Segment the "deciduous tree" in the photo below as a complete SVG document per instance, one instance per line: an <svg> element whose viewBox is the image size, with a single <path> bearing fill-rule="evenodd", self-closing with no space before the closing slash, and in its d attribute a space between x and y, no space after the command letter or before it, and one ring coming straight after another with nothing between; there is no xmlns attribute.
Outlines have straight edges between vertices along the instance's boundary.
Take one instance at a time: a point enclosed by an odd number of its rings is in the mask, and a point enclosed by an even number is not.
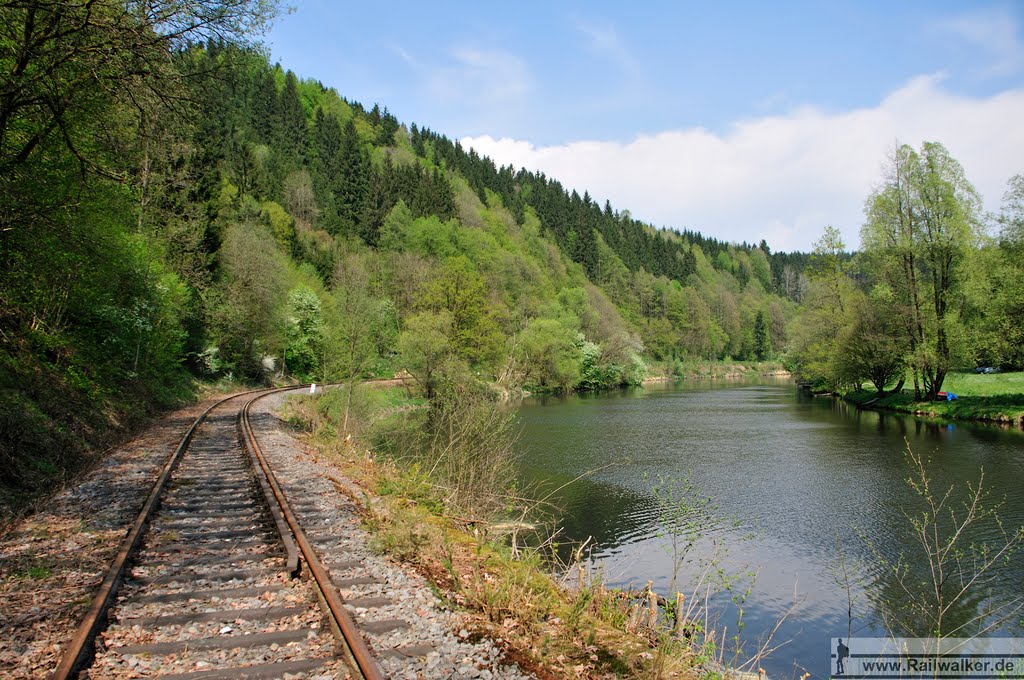
<svg viewBox="0 0 1024 680"><path fill-rule="evenodd" d="M269 230L257 222L235 224L229 228L219 255L224 274L218 288L219 303L214 306L212 313L222 357L244 377L260 380L264 377L263 359L273 355L281 349L285 324L285 269L284 256L277 250Z"/></svg>
<svg viewBox="0 0 1024 680"><path fill-rule="evenodd" d="M404 369L410 373L423 390L428 399L433 399L437 386L438 372L443 362L451 353L449 337L452 322L450 313L425 311L414 315L407 319L404 330L399 337L398 343L399 353Z"/></svg>
<svg viewBox="0 0 1024 680"><path fill-rule="evenodd" d="M906 145L899 146L889 159L883 184L869 196L865 210L867 219L862 231L863 245L881 276L890 286L905 322L913 373L916 399L935 399L952 364L953 350L947 325L951 314L957 314L957 295L964 277L963 264L966 251L975 244L982 230L980 197L967 179L961 166L941 144L926 141L918 152Z"/></svg>

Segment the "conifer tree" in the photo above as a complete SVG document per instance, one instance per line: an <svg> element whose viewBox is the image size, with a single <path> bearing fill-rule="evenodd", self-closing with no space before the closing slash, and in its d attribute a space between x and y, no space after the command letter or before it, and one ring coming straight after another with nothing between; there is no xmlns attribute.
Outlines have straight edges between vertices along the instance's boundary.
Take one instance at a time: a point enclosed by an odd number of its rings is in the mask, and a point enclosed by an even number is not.
<svg viewBox="0 0 1024 680"><path fill-rule="evenodd" d="M272 69L264 67L258 69L251 88L250 107L254 129L255 129L263 142L271 142L275 131L275 124L277 120L278 102L278 95Z"/></svg>
<svg viewBox="0 0 1024 680"><path fill-rule="evenodd" d="M308 134L305 110L299 97L296 77L292 71L287 71L284 86L280 94L277 107L277 139L280 150L292 165L304 165L308 160Z"/></svg>
<svg viewBox="0 0 1024 680"><path fill-rule="evenodd" d="M335 205L340 223L345 230L354 231L357 227L360 215L367 197L369 181L369 160L361 146L354 122L351 118L345 125L342 134L339 161L339 175L328 178L334 192Z"/></svg>
<svg viewBox="0 0 1024 680"><path fill-rule="evenodd" d="M371 169L366 197L359 219L359 235L369 246L376 246L379 238L381 228L388 214L397 202L398 198L395 186L395 173L393 164L389 155L385 155L383 168L379 171Z"/></svg>
<svg viewBox="0 0 1024 680"><path fill-rule="evenodd" d="M318 200L322 207L324 227L333 234L338 230L335 200L334 182L342 174L341 155L342 141L340 123L333 113L326 114L318 107L315 117L314 126L314 143L316 158L315 166L314 185Z"/></svg>
<svg viewBox="0 0 1024 680"><path fill-rule="evenodd" d="M378 146L390 146L394 145L394 135L399 128L399 124L396 118L385 107L381 116L381 121L380 130L376 142Z"/></svg>
<svg viewBox="0 0 1024 680"><path fill-rule="evenodd" d="M771 344L769 334L768 326L762 311L758 311L755 318L754 327L754 351L758 361L762 361L771 353Z"/></svg>
<svg viewBox="0 0 1024 680"><path fill-rule="evenodd" d="M432 188L435 199L434 212L443 219L455 218L456 214L455 193L450 183L445 176L443 172L435 168L432 177Z"/></svg>

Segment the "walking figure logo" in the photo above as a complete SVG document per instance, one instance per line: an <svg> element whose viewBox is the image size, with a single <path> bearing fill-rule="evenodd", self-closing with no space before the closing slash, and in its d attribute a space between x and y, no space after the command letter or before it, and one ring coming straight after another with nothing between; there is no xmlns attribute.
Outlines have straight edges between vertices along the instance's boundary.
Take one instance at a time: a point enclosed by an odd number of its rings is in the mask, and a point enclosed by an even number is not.
<svg viewBox="0 0 1024 680"><path fill-rule="evenodd" d="M849 650L848 646L844 644L841 638L838 641L836 652L836 676L845 674L845 659L849 657Z"/></svg>

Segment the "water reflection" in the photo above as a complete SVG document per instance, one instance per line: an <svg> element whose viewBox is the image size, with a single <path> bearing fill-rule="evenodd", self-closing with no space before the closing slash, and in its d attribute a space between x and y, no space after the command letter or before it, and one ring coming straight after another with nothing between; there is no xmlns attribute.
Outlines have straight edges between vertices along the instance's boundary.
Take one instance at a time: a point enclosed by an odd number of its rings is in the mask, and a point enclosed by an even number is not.
<svg viewBox="0 0 1024 680"><path fill-rule="evenodd" d="M994 497L1007 497L1002 515L1008 527L1024 525L1024 437L1017 431L941 423L856 409L842 402L803 395L786 381L764 379L750 383L663 385L608 394L538 399L525 402L520 410L526 456L522 472L525 481L543 480L553 489L592 469L595 473L562 489L555 497L565 512L565 536L576 541L593 536L597 558L613 584L654 582L664 590L671 576L671 562L657 537L657 520L650 479L691 477L720 506L722 513L739 521L741 529L726 536L730 568L759 567L758 583L747 608L746 626L753 638L765 632L797 601L800 609L784 623L777 639L793 640L769 661L768 671L789 676L797 661L817 675L827 672L827 638L847 631L847 595L833 574L840 554L859 569L854 591L866 615L851 624L858 634L882 633L887 610L905 610L897 593L903 587L879 566L879 557L894 560L906 544L906 513L916 501L904 482L910 471L904 456L905 441L932 461L929 468L937 489L977 478L981 467ZM961 619L991 598L1019 592L1023 574L1017 567L999 572L988 594L962 606Z"/></svg>

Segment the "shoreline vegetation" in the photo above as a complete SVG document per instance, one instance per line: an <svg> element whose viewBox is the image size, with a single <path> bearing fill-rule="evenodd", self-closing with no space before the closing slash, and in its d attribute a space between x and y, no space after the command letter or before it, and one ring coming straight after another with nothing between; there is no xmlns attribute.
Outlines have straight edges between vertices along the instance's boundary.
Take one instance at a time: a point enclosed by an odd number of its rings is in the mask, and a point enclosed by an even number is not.
<svg viewBox="0 0 1024 680"><path fill-rule="evenodd" d="M757 377L792 377L791 373L785 369L781 362L771 361L741 363L717 361L718 362L697 362L677 363L673 365L664 364L652 367L651 373L643 380L642 384L695 380L730 380Z"/></svg>
<svg viewBox="0 0 1024 680"><path fill-rule="evenodd" d="M589 562L587 545L560 546L556 509L547 502L551 489L518 489L512 476L501 477L500 461L514 461L513 439L494 416L503 413L491 395L476 401L474 387L455 386L456 393L432 404L403 385L359 385L354 392L340 389L289 398L279 415L302 433L315 455L338 470L335 487L357 502L375 548L427 577L443 601L471 616L472 631L503 643L512 660L541 677L757 678L757 654L734 652L735 639L723 639L713 612L705 611L703 591L683 594L653 592L651 584L628 591L608 588ZM480 462L496 449L494 460ZM721 377L740 372L721 370ZM472 481L487 478L486 486Z"/></svg>
<svg viewBox="0 0 1024 680"><path fill-rule="evenodd" d="M898 393L881 396L874 390L855 389L836 395L859 408L900 413L921 417L953 421L974 421L1024 429L1024 372L981 374L963 372L950 374L944 383L945 391L957 395L955 400L925 401L915 400L912 391L905 389Z"/></svg>

